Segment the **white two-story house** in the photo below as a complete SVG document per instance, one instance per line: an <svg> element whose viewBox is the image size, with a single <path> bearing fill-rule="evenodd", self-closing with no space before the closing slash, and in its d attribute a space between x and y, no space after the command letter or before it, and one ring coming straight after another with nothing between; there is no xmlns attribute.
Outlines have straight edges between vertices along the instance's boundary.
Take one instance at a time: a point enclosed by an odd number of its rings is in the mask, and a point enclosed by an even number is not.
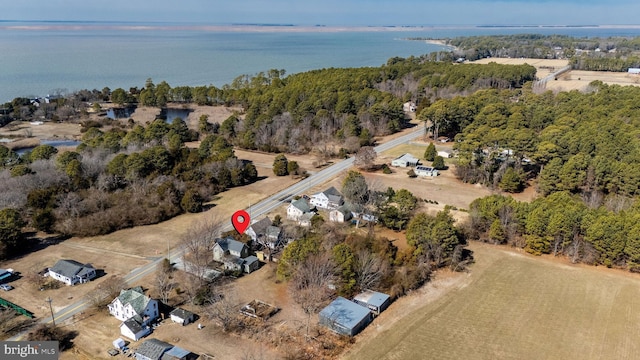
<svg viewBox="0 0 640 360"><path fill-rule="evenodd" d="M336 209L344 204L344 200L342 194L334 187L330 187L330 188L322 192L312 195L309 203L313 206L324 209Z"/></svg>
<svg viewBox="0 0 640 360"><path fill-rule="evenodd" d="M121 290L120 295L117 297L107 306L110 313L119 320L123 322L120 327L122 335L126 336L136 341L150 332L148 325L159 316L158 301L145 295L141 287L137 287L126 290Z"/></svg>

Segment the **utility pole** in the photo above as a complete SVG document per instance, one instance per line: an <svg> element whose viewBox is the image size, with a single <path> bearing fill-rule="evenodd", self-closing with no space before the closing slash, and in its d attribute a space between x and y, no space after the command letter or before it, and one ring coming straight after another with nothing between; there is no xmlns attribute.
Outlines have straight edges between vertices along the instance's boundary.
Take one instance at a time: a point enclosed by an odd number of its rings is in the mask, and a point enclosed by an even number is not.
<svg viewBox="0 0 640 360"><path fill-rule="evenodd" d="M52 319L53 326L55 327L55 319L54 314L52 308L52 299L49 297L45 300L49 305L50 310Z"/></svg>

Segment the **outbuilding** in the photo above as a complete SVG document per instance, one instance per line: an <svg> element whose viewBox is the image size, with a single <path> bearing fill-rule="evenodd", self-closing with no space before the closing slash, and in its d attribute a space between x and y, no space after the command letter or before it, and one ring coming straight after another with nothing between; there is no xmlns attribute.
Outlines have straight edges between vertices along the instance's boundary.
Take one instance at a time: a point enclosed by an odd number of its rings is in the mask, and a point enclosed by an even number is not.
<svg viewBox="0 0 640 360"><path fill-rule="evenodd" d="M366 308L342 297L339 297L332 302L319 313L319 323L322 325L339 334L349 336L354 336L364 329L372 320L372 313Z"/></svg>
<svg viewBox="0 0 640 360"><path fill-rule="evenodd" d="M388 307L390 303L390 296L386 294L370 290L367 290L355 296L353 300L354 302L371 310L374 314L378 315Z"/></svg>
<svg viewBox="0 0 640 360"><path fill-rule="evenodd" d="M137 341L151 333L151 329L148 325L143 325L140 316L135 316L121 323L120 328L121 335L133 340Z"/></svg>
<svg viewBox="0 0 640 360"><path fill-rule="evenodd" d="M195 314L181 308L177 308L170 312L170 317L173 322L176 323L183 325L183 326L193 322L195 319Z"/></svg>
<svg viewBox="0 0 640 360"><path fill-rule="evenodd" d="M438 176L438 170L432 167L421 166L417 166L415 169L415 174L419 176L426 177L434 177Z"/></svg>

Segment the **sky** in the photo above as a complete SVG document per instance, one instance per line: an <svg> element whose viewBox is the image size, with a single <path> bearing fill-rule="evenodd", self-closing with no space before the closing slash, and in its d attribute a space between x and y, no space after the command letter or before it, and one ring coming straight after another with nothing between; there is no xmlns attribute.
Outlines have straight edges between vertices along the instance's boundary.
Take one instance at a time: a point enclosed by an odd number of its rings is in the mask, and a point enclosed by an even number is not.
<svg viewBox="0 0 640 360"><path fill-rule="evenodd" d="M444 0L437 1L433 0L108 0L104 1L88 0L0 0L0 20L116 21L197 23L202 24L220 25L244 23L343 26L400 26L404 25L421 26L445 25L640 25L640 1L634 0Z"/></svg>

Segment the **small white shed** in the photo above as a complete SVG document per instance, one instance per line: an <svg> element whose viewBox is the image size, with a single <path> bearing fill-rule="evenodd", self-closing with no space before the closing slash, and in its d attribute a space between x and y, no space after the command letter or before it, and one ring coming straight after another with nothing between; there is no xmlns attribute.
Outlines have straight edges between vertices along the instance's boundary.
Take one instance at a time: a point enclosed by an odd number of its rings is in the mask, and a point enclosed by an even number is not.
<svg viewBox="0 0 640 360"><path fill-rule="evenodd" d="M125 341L123 339L119 338L115 340L114 340L112 344L113 344L114 348L119 349L119 350L125 347L126 345Z"/></svg>
<svg viewBox="0 0 640 360"><path fill-rule="evenodd" d="M181 308L177 308L170 312L170 317L173 322L178 323L184 326L194 321L195 319L195 314Z"/></svg>

